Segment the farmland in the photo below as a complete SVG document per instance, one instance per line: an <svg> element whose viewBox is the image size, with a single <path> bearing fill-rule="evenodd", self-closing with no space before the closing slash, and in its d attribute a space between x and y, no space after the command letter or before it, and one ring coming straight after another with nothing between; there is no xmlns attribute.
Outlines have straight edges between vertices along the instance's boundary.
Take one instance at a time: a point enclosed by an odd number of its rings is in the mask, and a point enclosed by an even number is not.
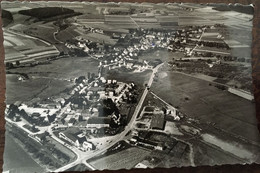
<svg viewBox="0 0 260 173"><path fill-rule="evenodd" d="M168 135L164 135L157 132L145 132L145 130L138 136L145 136L145 138L154 141L163 141L166 147L165 151L154 151L147 157L141 163L151 168L160 166L163 167L169 167L178 166L180 161L182 165L191 165L193 160L195 165L211 165L229 163L229 164L240 163L247 163L258 162L259 160L257 155L260 151L258 148L258 143L240 136L223 128L226 128L233 125L231 119L229 124L219 127L219 123L224 125L224 120L211 120L207 119L207 114L203 120L199 116L195 117L186 114L186 116L177 122L170 119L170 117L166 117L167 123L166 121L165 131ZM148 96L143 104L156 105L159 107L163 106L161 101L155 97ZM181 146L183 146L183 142L188 144L184 152L177 144L182 142ZM145 123L148 116L146 115L138 121ZM198 114L204 110L200 110L195 107L193 111ZM188 99L182 99L187 102L193 98L189 95ZM245 123L243 127L249 129ZM184 110L181 105L179 110ZM251 131L246 133L252 134L252 128ZM166 157L164 152L168 152ZM232 117L235 119L239 117ZM143 128L142 126L137 128ZM238 130L239 127L235 129ZM209 117L210 112L208 114ZM219 115L215 117L221 116Z"/></svg>
<svg viewBox="0 0 260 173"><path fill-rule="evenodd" d="M15 172L15 170L19 169L20 170L16 172L25 173L29 172L27 171L36 172L40 172L44 171L44 168L43 168L36 163L30 156L28 153L26 153L20 145L16 143L12 136L7 131L5 134L5 151L4 156L6 159L3 166L3 169L8 170ZM23 155L23 157L17 157L17 155L18 153Z"/></svg>
<svg viewBox="0 0 260 173"><path fill-rule="evenodd" d="M18 100L23 101L28 101L33 98L38 97L44 99L57 94L69 87L73 85L73 82L68 82L81 75L87 75L88 72L95 73L97 74L97 70L96 66L98 65L98 61L95 60L88 57L84 57L80 58L77 58L67 58L65 62L64 59L60 59L53 61L49 64L40 65L33 67L26 67L18 69L12 69L8 71L11 73L21 73L28 74L29 79L24 81L18 81L18 75L14 76L13 74L7 74L6 82L9 87L7 89L7 103L11 103ZM84 71L80 70L82 69L87 69Z"/></svg>
<svg viewBox="0 0 260 173"><path fill-rule="evenodd" d="M162 71L167 72L167 77L163 78L159 78L154 83L151 89L153 92L165 100L169 103L180 108L180 110L191 117L198 119L202 122L212 122L216 123L216 126L229 132L230 133L235 134L241 137L254 142L259 142L259 134L256 125L255 108L253 103L230 93L209 85L209 82L179 73L168 71L164 69ZM161 88L162 83L165 87ZM169 94L173 97L168 97Z"/></svg>
<svg viewBox="0 0 260 173"><path fill-rule="evenodd" d="M4 44L6 48L5 50L6 52L6 57L5 62L9 62L14 63L18 60L21 64L27 61L36 61L41 58L45 57L45 58L59 55L59 51L53 46L47 43L36 38L27 36L28 37L9 31L5 31L4 34L5 40Z"/></svg>
<svg viewBox="0 0 260 173"><path fill-rule="evenodd" d="M129 169L133 167L144 159L150 152L146 150L134 147L132 147L118 152L114 154L102 157L102 158L95 161L91 161L90 164L100 170L108 169L112 170L123 169Z"/></svg>

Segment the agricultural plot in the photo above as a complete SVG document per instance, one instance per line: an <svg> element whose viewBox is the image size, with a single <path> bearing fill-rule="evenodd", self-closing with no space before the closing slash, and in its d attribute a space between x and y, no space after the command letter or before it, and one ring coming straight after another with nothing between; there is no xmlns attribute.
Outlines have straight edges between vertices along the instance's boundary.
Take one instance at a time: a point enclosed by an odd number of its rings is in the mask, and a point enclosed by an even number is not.
<svg viewBox="0 0 260 173"><path fill-rule="evenodd" d="M4 31L4 37L6 41L4 44L6 48L5 55L5 62L16 63L14 62L19 61L21 63L37 61L37 59L44 58L48 59L47 58L59 55L59 52L55 47L44 41L40 41L38 38L27 36L27 37L22 35L11 32L6 31L5 33Z"/></svg>
<svg viewBox="0 0 260 173"><path fill-rule="evenodd" d="M250 141L259 142L259 134L255 124L251 124L252 122L256 122L254 104L249 101L243 99L226 91L223 91L213 86L209 86L208 82L203 80L194 78L190 76L183 74L171 72L167 72L168 74L167 78L170 78L167 80L158 78L158 81L154 83L151 89L152 91L167 102L180 107L180 111L192 117L200 119L201 122L212 122L216 123L216 126L231 133L242 137ZM239 112L246 112L243 114L237 113ZM165 87L161 87L163 83ZM169 93L172 97L168 97ZM185 99L186 96L188 100Z"/></svg>
<svg viewBox="0 0 260 173"><path fill-rule="evenodd" d="M94 166L96 168L100 170L109 169L113 170L124 169L129 169L133 167L144 159L144 158L151 152L146 150L134 147L132 147L127 149L116 153L111 155L102 157L102 158L95 161L91 161L90 164Z"/></svg>
<svg viewBox="0 0 260 173"><path fill-rule="evenodd" d="M231 51L226 49L222 49L211 47L199 47L195 49L194 50L194 51L204 53L211 53L221 55L227 55L225 56L232 54L230 53Z"/></svg>
<svg viewBox="0 0 260 173"><path fill-rule="evenodd" d="M30 67L25 67L17 71L17 69L12 69L8 71L15 74L18 73L28 74L29 79L24 81L18 81L18 76L15 77L12 75L7 74L6 81L7 85L9 86L6 91L8 95L7 103L11 103L18 100L23 101L28 101L33 98L38 97L42 99L47 98L51 96L56 95L67 88L72 86L73 82L68 82L81 75L87 76L88 72L95 73L97 74L98 70L95 66L98 66L98 61L91 59L87 57L78 58L77 59L71 58L65 60L63 59L59 59L54 61L53 60L51 64L39 65L32 68ZM81 71L82 68L86 69L86 71ZM19 83L19 85L16 84Z"/></svg>

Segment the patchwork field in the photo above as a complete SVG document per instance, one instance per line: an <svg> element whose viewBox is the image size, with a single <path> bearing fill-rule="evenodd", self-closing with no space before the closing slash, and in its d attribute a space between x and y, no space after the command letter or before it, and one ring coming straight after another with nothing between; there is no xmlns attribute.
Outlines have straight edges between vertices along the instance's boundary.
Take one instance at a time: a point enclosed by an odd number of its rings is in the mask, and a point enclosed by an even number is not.
<svg viewBox="0 0 260 173"><path fill-rule="evenodd" d="M59 94L60 92L73 85L74 78L84 75L87 76L88 72L97 74L98 70L97 66L98 66L99 62L95 60L88 57L79 58L74 58L60 59L53 61L50 64L40 65L33 67L26 67L18 69L12 69L8 71L14 74L6 74L6 85L8 86L6 92L7 100L7 104L13 103L18 100L23 101L28 101L33 98L38 97L43 99ZM28 74L29 79L24 81L18 81L19 75L14 75L16 73L23 73ZM72 83L68 81L72 79ZM83 71L80 69L86 69Z"/></svg>
<svg viewBox="0 0 260 173"><path fill-rule="evenodd" d="M113 170L124 169L129 169L133 167L144 159L144 158L151 152L146 150L134 147L133 147L126 149L111 155L102 157L102 158L95 161L91 161L90 164L94 166L96 168L100 170L109 169Z"/></svg>
<svg viewBox="0 0 260 173"><path fill-rule="evenodd" d="M183 74L172 72L165 70L165 68L161 68L161 70L167 72L167 77L159 78L155 80L150 90L172 105L180 107L180 110L189 116L198 119L202 122L209 122L216 123L216 126L230 133L235 134L251 141L259 142L259 133L256 126L255 107L254 103L232 94L227 91L223 91L213 86L209 86L209 82L199 79L194 78Z"/></svg>
<svg viewBox="0 0 260 173"><path fill-rule="evenodd" d="M55 46L50 45L50 44L35 37L27 36L12 32L13 31L4 31L4 36L5 42L4 40L5 52L5 62L17 63L15 62L19 61L21 63L22 63L30 61L37 61L37 59L46 58L59 55L59 51L57 50Z"/></svg>

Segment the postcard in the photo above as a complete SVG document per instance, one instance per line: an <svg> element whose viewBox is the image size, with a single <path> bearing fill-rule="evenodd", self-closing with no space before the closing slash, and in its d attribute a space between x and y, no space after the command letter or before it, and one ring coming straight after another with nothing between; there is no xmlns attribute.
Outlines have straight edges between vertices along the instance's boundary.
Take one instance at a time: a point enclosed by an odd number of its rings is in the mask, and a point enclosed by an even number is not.
<svg viewBox="0 0 260 173"><path fill-rule="evenodd" d="M6 106L5 115L6 127L3 171L8 172L33 173L96 170L111 170L141 168L165 168L189 166L260 163L260 136L257 126L251 74L252 70L251 63L252 32L254 7L250 5L231 4L155 3L120 3L39 1L29 2L15 2L1 1L6 73Z"/></svg>

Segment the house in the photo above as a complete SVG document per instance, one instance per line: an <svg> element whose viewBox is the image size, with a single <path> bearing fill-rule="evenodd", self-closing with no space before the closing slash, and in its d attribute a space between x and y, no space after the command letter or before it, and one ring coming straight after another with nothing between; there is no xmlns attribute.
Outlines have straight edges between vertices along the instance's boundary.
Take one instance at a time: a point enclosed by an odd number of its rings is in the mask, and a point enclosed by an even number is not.
<svg viewBox="0 0 260 173"><path fill-rule="evenodd" d="M42 115L40 113L36 112L35 112L31 114L31 118L36 119L37 119Z"/></svg>
<svg viewBox="0 0 260 173"><path fill-rule="evenodd" d="M70 127L74 125L76 121L76 119L75 118L71 118L68 123L69 128Z"/></svg>
<svg viewBox="0 0 260 173"><path fill-rule="evenodd" d="M82 133L80 129L76 127L71 127L73 128L70 128L64 131L59 133L59 137L64 139L74 145L78 147L83 144L86 140L86 138L84 134Z"/></svg>
<svg viewBox="0 0 260 173"><path fill-rule="evenodd" d="M70 112L71 111L71 107L69 105L66 110L66 112Z"/></svg>
<svg viewBox="0 0 260 173"><path fill-rule="evenodd" d="M94 145L92 143L85 141L84 141L82 145L85 150L89 151L94 149Z"/></svg>
<svg viewBox="0 0 260 173"><path fill-rule="evenodd" d="M107 84L111 84L111 80L107 80Z"/></svg>
<svg viewBox="0 0 260 173"><path fill-rule="evenodd" d="M115 93L118 94L125 88L126 84L122 83L120 83L118 87L115 89Z"/></svg>
<svg viewBox="0 0 260 173"><path fill-rule="evenodd" d="M113 97L114 95L114 91L109 91L108 94L109 97Z"/></svg>
<svg viewBox="0 0 260 173"><path fill-rule="evenodd" d="M46 140L47 134L46 133L43 133L35 135L35 139L39 142L44 142L42 141Z"/></svg>
<svg viewBox="0 0 260 173"><path fill-rule="evenodd" d="M105 98L105 91L98 91L97 93L99 94L100 98Z"/></svg>
<svg viewBox="0 0 260 173"><path fill-rule="evenodd" d="M81 114L83 117L87 117L91 115L91 113L89 109L86 109L82 110Z"/></svg>

